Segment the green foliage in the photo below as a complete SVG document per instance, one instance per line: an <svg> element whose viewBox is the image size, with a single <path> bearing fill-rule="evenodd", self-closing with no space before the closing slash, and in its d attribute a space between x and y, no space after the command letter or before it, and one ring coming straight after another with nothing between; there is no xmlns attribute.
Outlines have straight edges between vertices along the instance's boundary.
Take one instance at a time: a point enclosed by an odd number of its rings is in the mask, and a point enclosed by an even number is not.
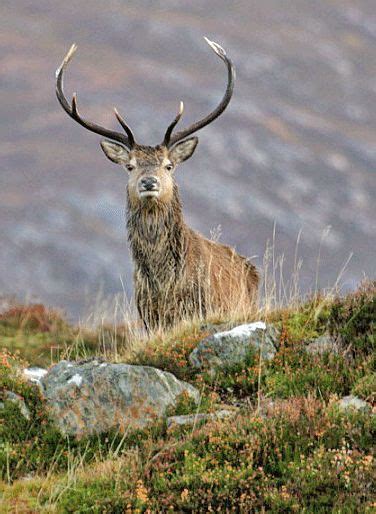
<svg viewBox="0 0 376 514"><path fill-rule="evenodd" d="M246 512L252 512L265 508L275 512L282 507L286 509L294 507L300 512L305 509L310 512L317 512L323 509L344 508L354 505L358 508L372 497L368 487L372 472L373 459L367 452L372 446L372 437L366 416L358 415L356 422L362 431L351 430L352 424L337 432L322 404L314 400L296 399L292 401L279 403L265 420L257 417L241 416L235 422L213 423L199 430L177 447L156 459L152 470L148 470L147 481L149 488L150 508L157 511L167 509L170 504L181 510L202 511L210 510L223 512L233 509ZM336 457L342 454L344 444L350 460L346 468L338 470ZM362 463L365 469L348 484L346 471L352 472ZM364 451L360 434L368 433L368 448ZM312 463L321 473L312 484ZM342 494L338 497L330 493L337 489L340 484ZM352 447L344 440L343 436L349 436L351 431ZM352 491L362 492L358 499L352 498ZM339 446L332 446L333 442Z"/></svg>
<svg viewBox="0 0 376 514"><path fill-rule="evenodd" d="M256 395L259 387L259 358L251 348L242 363L225 367L216 371L215 373L204 371L200 377L207 386L219 394L223 400L233 398L242 398ZM264 376L265 368L262 367L261 376L262 383L264 380Z"/></svg>
<svg viewBox="0 0 376 514"><path fill-rule="evenodd" d="M374 372L364 376L355 383L351 391L355 395L371 403L376 403L376 373Z"/></svg>
<svg viewBox="0 0 376 514"><path fill-rule="evenodd" d="M166 512L170 510L184 512L218 511L255 512L264 510L274 512L363 512L374 502L373 478L375 471L375 461L372 453L375 434L374 420L365 413L342 413L333 405L311 398L297 398L275 401L265 412L263 417L245 412L230 420L210 422L184 435L179 429L163 433L148 433L125 443L123 451L116 455L108 454L77 470L75 477L68 483L63 475L56 476L53 495L50 487L39 488L39 512L52 501L56 502L57 512L123 512L127 510L142 512Z"/></svg>
<svg viewBox="0 0 376 514"><path fill-rule="evenodd" d="M45 459L52 459L53 453L47 451L44 455L33 451L39 446L40 439L44 437L48 427L48 422L43 403L37 387L25 382L14 367L6 361L0 367L0 399L4 404L4 408L0 410L0 439L2 443L0 447L0 469L2 477L9 480L20 472L25 471L23 464L27 462L26 469L34 471L38 468L38 464ZM21 396L30 412L30 421L23 417L17 404L6 400L6 391L11 391Z"/></svg>
<svg viewBox="0 0 376 514"><path fill-rule="evenodd" d="M376 326L376 282L366 282L357 291L342 298L336 298L331 307L329 318L329 329L331 333L339 338L343 348L351 351L352 355L367 355L375 353L376 345L376 336L375 332Z"/></svg>
<svg viewBox="0 0 376 514"><path fill-rule="evenodd" d="M281 319L281 325L283 329L288 335L288 339L290 343L298 343L319 337L321 335L325 332L330 312L330 304L328 299L318 296L304 303L295 310L289 310L282 312Z"/></svg>
<svg viewBox="0 0 376 514"><path fill-rule="evenodd" d="M372 358L368 357L372 351L374 343L374 327L376 316L374 285L368 284L355 293L343 298L337 298L334 302L318 297L303 304L295 311L282 311L273 316L273 323L281 329L281 339L278 351L273 361L261 363L261 370L258 356L250 353L242 364L220 370L214 375L204 374L204 381L225 399L232 397L241 398L246 397L255 400L256 395L261 391L263 395L275 398L285 398L303 395L310 395L327 400L333 395L344 396L357 389L364 396L360 389L361 385L354 389L357 382L375 366L375 351ZM307 341L324 334L329 327L334 336L351 333L358 352L350 360L350 355L341 352L337 355L329 353L318 355L307 354L304 347ZM358 384L363 384L371 398L374 385L370 378Z"/></svg>
<svg viewBox="0 0 376 514"><path fill-rule="evenodd" d="M359 373L351 367L345 357L341 355L326 354L322 355L309 355L300 344L299 347L282 347L274 360L265 371L265 394L278 398L286 398L294 396L310 395L328 400L333 393L342 396L349 394L351 386Z"/></svg>
<svg viewBox="0 0 376 514"><path fill-rule="evenodd" d="M258 357L254 354L250 353L244 363L219 370L215 375L207 373L203 375L206 385L218 392L223 399L231 397L256 399L257 394L261 391L264 396L276 398L285 398L306 395L310 395L327 400L334 394L341 396L349 394L354 384L365 371L364 367L361 362L355 367L345 356L329 354L319 355L311 355L306 352L302 344L281 345L273 361L269 362L261 362L261 371Z"/></svg>
<svg viewBox="0 0 376 514"><path fill-rule="evenodd" d="M122 514L125 512L126 502L124 498L118 494L115 483L113 479L102 476L93 481L80 483L80 481L73 487L68 490L62 497L59 503L60 512L76 514L77 513L110 514Z"/></svg>
<svg viewBox="0 0 376 514"><path fill-rule="evenodd" d="M376 390L374 341L375 305L375 287L368 285L356 293L332 301L318 297L293 310L285 310L274 314L273 321L281 330L280 344L274 361L261 363L258 354L250 352L243 363L214 373L199 372L190 366L188 356L199 340L208 335L195 326L151 341L145 349L137 354L133 362L160 367L193 384L203 392L201 404L197 407L188 396L182 395L167 415L177 415L214 410L219 399L234 402L241 407L235 417L227 420L213 420L196 426L167 428L163 420L148 429L109 434L78 440L62 437L51 424L38 389L25 382L17 371L19 357L4 355L0 367L0 400L6 398L5 391L13 391L22 397L31 413L30 420L23 419L16 404L5 400L0 415L0 465L6 484L0 485L0 494L9 505L27 505L30 512L114 513L121 512L301 512L311 513L341 512L371 512L376 503L376 492L374 487L376 418L371 412L341 411L337 404L338 398L351 393L374 403ZM311 355L304 350L305 342L324 333L329 329L347 351L336 354ZM41 330L42 325L30 319L19 329L24 334L46 336L53 332ZM17 330L17 321L7 319L0 327L11 338ZM59 330L66 335L71 329L62 324ZM32 473L30 480L16 480Z"/></svg>
<svg viewBox="0 0 376 514"><path fill-rule="evenodd" d="M185 329L182 333L173 336L166 341L158 337L152 341L148 342L147 346L136 354L131 363L142 365L147 365L156 367L172 373L178 378L182 380L191 380L198 372L191 367L188 358L190 354L196 346L198 342L208 335L206 332L203 332L198 328L192 326L190 330Z"/></svg>
<svg viewBox="0 0 376 514"><path fill-rule="evenodd" d="M176 416L190 414L197 412L197 405L194 399L184 390L177 398L175 406L168 408L166 414L168 416Z"/></svg>
<svg viewBox="0 0 376 514"><path fill-rule="evenodd" d="M4 403L4 408L0 409L0 475L10 481L29 473L42 473L48 470L52 464L57 469L66 469L69 460L72 456L84 455L84 459L88 462L99 452L107 453L112 446L118 445L122 436L118 434L105 434L80 441L63 437L51 423L43 400L40 394L38 387L25 381L18 371L16 366L7 361L0 365L0 401ZM23 416L17 404L5 400L6 391L11 391L21 396L30 412L30 419L28 420Z"/></svg>
<svg viewBox="0 0 376 514"><path fill-rule="evenodd" d="M68 324L58 312L50 310L39 304L26 306L16 305L0 315L0 350L4 349L14 354L18 353L27 361L38 366L47 366L72 354L74 358L81 358L94 354L98 347L99 335L86 332L82 332Z"/></svg>

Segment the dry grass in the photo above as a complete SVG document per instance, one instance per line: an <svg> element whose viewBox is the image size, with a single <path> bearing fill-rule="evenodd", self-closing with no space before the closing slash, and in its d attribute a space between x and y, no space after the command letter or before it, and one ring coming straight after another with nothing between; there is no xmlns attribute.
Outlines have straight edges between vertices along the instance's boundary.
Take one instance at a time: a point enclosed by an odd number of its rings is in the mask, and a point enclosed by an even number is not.
<svg viewBox="0 0 376 514"><path fill-rule="evenodd" d="M284 311L296 310L309 299L316 303L311 315L318 316L328 303L340 293L342 280L351 257L346 258L332 286L320 292L318 288L321 260L321 247L329 232L329 227L323 232L317 256L317 265L312 290L303 295L300 289L300 278L303 268L303 262L299 255L299 245L302 233L298 233L295 247L293 268L290 274L286 276L284 255L276 255L276 227L274 227L271 240L267 242L263 258L259 299L256 306L250 307L248 302L243 301L244 292L234 288L229 302L233 307L231 311L223 312L209 308L205 316L185 317L167 329L164 325L147 333L138 317L134 303L127 295L123 284L123 292L112 299L104 301L98 298L91 312L80 325L83 334L88 330L95 331L100 334L97 354L104 358L115 361L132 360L135 355L149 345L168 343L185 337L187 331L192 332L204 331L209 327L232 327L238 324L260 320L267 322L280 318ZM82 353L79 347L81 341L77 341L78 354ZM212 238L217 239L217 233Z"/></svg>
<svg viewBox="0 0 376 514"><path fill-rule="evenodd" d="M285 308L268 315L279 323L283 319L283 343L272 363L259 362L257 356L237 367L218 373L214 380L204 374L190 375L187 356L203 335L202 320L187 321L167 332L156 333L140 341L140 348L150 364L174 371L198 386L202 392L201 407L209 412L233 397L241 407L235 418L191 427L166 430L163 423L141 433L109 434L76 443L58 436L42 417L20 427L19 413L10 411L5 426L8 430L6 447L0 445L0 456L5 467L5 483L0 484L0 511L9 514L21 513L108 512L165 512L172 504L174 511L227 510L250 512L256 510L316 512L362 512L364 508L370 508L375 497L371 486L374 463L372 418L366 413L343 415L336 410L336 399L355 390L364 398L371 398L368 387L372 382L372 358L366 351L370 342L361 330L362 343L359 354L350 359L345 356L308 356L302 349L301 340L312 334L312 327L320 326L320 309L324 309L325 319L335 303L318 296L306 308L296 311ZM353 295L339 303L335 319L338 330L348 329L348 318L353 319L358 297L373 300L375 289L369 286L366 296ZM18 393L24 396L29 405L36 401L20 382ZM4 362L3 369L6 389L9 364ZM129 358L134 357L134 349L124 349ZM351 334L363 325L360 318L358 325L351 328ZM368 301L368 311L363 314L372 316L371 305ZM34 412L39 415L41 405Z"/></svg>

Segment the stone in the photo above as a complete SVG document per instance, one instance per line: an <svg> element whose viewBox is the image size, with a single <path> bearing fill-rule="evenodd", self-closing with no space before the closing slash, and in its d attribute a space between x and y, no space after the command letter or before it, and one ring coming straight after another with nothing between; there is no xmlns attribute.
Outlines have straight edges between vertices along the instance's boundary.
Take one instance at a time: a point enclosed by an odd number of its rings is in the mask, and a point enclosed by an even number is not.
<svg viewBox="0 0 376 514"><path fill-rule="evenodd" d="M41 379L47 374L47 370L39 367L31 367L29 368L25 368L23 369L23 373L26 379L31 382L36 384L41 387Z"/></svg>
<svg viewBox="0 0 376 514"><path fill-rule="evenodd" d="M167 428L170 428L178 426L194 425L203 421L224 419L231 417L235 415L235 410L230 410L223 409L213 413L200 413L185 415L173 416L167 417Z"/></svg>
<svg viewBox="0 0 376 514"><path fill-rule="evenodd" d="M19 409L22 416L28 420L30 420L30 412L23 398L19 395L11 391L5 391L3 395L3 398L4 402L0 402L0 409L4 409L5 407L5 402L8 401L13 403L17 405Z"/></svg>
<svg viewBox="0 0 376 514"><path fill-rule="evenodd" d="M326 353L339 354L339 347L336 340L329 335L325 334L321 336L308 342L306 348L306 352L313 355L321 355Z"/></svg>
<svg viewBox="0 0 376 514"><path fill-rule="evenodd" d="M231 330L217 333L210 336L201 341L189 356L190 363L197 368L207 367L212 368L226 367L243 362L246 358L249 351L253 349L258 355L259 351L263 360L272 360L276 354L279 337L278 331L271 325L266 326L264 322L259 321L253 323L241 325L236 327Z"/></svg>
<svg viewBox="0 0 376 514"><path fill-rule="evenodd" d="M175 405L178 395L186 393L198 403L199 391L189 384L179 380L172 374L152 367L94 361L82 363L63 361L50 368L41 380L44 395L50 415L63 434L81 437L113 430L123 432L129 428L143 428L164 416L166 409Z"/></svg>
<svg viewBox="0 0 376 514"><path fill-rule="evenodd" d="M351 410L360 411L366 412L371 411L371 405L369 404L365 401L356 396L352 395L348 395L348 396L343 397L338 403L339 408L343 411L347 411Z"/></svg>

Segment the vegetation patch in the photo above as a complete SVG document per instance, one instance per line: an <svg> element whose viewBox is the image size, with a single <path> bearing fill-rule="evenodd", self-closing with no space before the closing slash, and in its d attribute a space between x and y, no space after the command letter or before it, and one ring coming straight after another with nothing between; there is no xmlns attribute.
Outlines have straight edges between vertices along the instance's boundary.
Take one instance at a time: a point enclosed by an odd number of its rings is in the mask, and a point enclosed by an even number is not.
<svg viewBox="0 0 376 514"><path fill-rule="evenodd" d="M328 327L330 331L334 336L338 337L343 347L346 351L354 356L360 355L374 355L376 347L376 336L375 332L376 326L376 281L372 282L366 282L355 292L350 294L343 298L339 297L331 304Z"/></svg>
<svg viewBox="0 0 376 514"><path fill-rule="evenodd" d="M66 322L60 313L38 304L33 304L26 306L16 304L0 315L0 349L6 350L14 354L18 352L23 359L35 366L47 366L71 355L73 359L86 357L94 354L98 347L99 335L73 327Z"/></svg>
<svg viewBox="0 0 376 514"><path fill-rule="evenodd" d="M345 298L315 298L294 309L284 309L269 315L280 330L277 353L273 361L262 361L257 353L251 351L242 364L215 371L193 369L187 358L199 341L209 334L198 323L156 336L128 360L136 364L152 365L168 371L198 387L202 394L200 406L196 406L188 396L182 395L166 415L180 415L198 412L213 412L229 403L237 405L236 415L227 419L213 419L194 425L167 427L164 419L147 429L103 434L80 440L62 437L49 420L38 388L25 381L19 370L26 354L23 348L15 355L5 351L0 358L0 464L3 481L0 486L0 512L122 513L127 512L302 512L312 513L341 512L372 512L376 506L374 441L376 436L376 418L372 410L341 410L337 400L351 393L374 405L376 385L375 376L374 327L375 319L375 285L368 284ZM20 333L51 335L54 329L42 330L43 322L7 316L1 326L12 338L18 329ZM304 350L308 341L328 332L340 342L340 352L312 354ZM7 391L12 391L22 397L30 413L29 420L22 416L19 405L7 399ZM62 334L73 333L75 329L61 324Z"/></svg>
<svg viewBox="0 0 376 514"><path fill-rule="evenodd" d="M147 365L156 367L172 373L178 378L182 380L192 380L198 373L191 365L188 358L190 354L200 341L210 334L206 331L202 330L200 326L183 327L180 332L171 334L165 338L161 335L156 336L144 346L144 348L134 355L131 361L134 364Z"/></svg>

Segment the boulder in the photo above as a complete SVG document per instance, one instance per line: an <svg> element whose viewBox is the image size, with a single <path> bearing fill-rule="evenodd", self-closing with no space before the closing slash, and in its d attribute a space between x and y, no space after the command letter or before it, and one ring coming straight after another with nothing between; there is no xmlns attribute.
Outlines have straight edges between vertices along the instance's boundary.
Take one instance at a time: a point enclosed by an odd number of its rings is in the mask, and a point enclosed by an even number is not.
<svg viewBox="0 0 376 514"><path fill-rule="evenodd" d="M37 367L29 367L31 368L27 368L23 369L23 373L26 379L31 382L38 385L39 386L41 386L41 379L47 374L47 370L43 368Z"/></svg>
<svg viewBox="0 0 376 514"><path fill-rule="evenodd" d="M189 359L192 365L197 368L207 367L211 368L226 367L243 362L251 349L257 353L261 352L262 359L267 360L272 360L277 350L279 335L276 329L271 325L267 325L263 322L259 321L253 323L241 325L230 330L214 334L202 340L189 356Z"/></svg>
<svg viewBox="0 0 376 514"><path fill-rule="evenodd" d="M17 405L22 416L28 420L30 420L30 412L22 396L19 395L11 391L5 391L3 394L3 398L4 402L0 402L0 409L4 409L5 407L5 402L9 402L13 403Z"/></svg>
<svg viewBox="0 0 376 514"><path fill-rule="evenodd" d="M371 410L371 405L369 404L365 401L356 396L352 395L350 395L343 397L338 403L338 407L343 411L347 411L351 410L367 412Z"/></svg>
<svg viewBox="0 0 376 514"><path fill-rule="evenodd" d="M186 415L173 416L167 417L167 428L170 428L178 426L194 425L201 422L211 420L218 420L227 418L231 417L235 415L236 411L232 410L223 409L213 413L198 413Z"/></svg>
<svg viewBox="0 0 376 514"><path fill-rule="evenodd" d="M124 431L128 428L143 428L164 415L167 407L175 405L177 397L184 392L196 401L199 401L199 393L193 386L179 380L172 374L152 367L123 364L115 364L94 360L89 362L79 363L62 361L53 367L40 379L50 414L63 434L80 437L112 430Z"/></svg>
<svg viewBox="0 0 376 514"><path fill-rule="evenodd" d="M321 336L308 342L306 348L306 352L313 355L321 355L325 353L339 354L339 347L337 342L334 338L327 334Z"/></svg>

